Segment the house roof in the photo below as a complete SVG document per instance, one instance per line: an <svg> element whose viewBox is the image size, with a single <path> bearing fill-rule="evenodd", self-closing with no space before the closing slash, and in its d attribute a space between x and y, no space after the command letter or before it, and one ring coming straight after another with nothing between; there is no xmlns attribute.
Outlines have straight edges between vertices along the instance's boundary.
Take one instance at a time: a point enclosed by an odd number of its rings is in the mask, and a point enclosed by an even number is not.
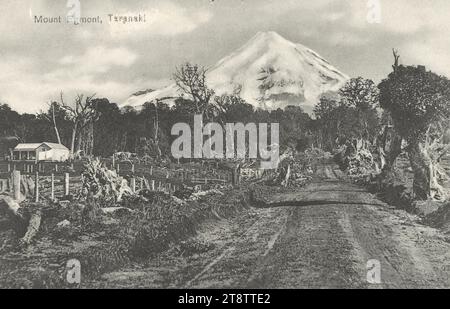
<svg viewBox="0 0 450 309"><path fill-rule="evenodd" d="M51 143L45 142L43 143L22 143L17 145L14 149L14 151L33 151L37 149L39 147L45 144L47 146L52 149L68 150L68 148L61 144Z"/></svg>
<svg viewBox="0 0 450 309"><path fill-rule="evenodd" d="M40 145L41 147L42 143L20 143L13 149L16 151L31 151L36 150Z"/></svg>
<svg viewBox="0 0 450 309"><path fill-rule="evenodd" d="M53 143L43 142L45 143L41 143L46 145L52 149L69 150L67 147L61 144Z"/></svg>

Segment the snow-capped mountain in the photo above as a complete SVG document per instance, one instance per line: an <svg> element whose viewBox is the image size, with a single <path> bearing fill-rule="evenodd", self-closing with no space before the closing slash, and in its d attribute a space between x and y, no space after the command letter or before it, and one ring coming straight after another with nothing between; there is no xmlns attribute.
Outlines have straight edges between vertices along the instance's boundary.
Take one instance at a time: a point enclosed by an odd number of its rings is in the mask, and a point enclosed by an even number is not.
<svg viewBox="0 0 450 309"><path fill-rule="evenodd" d="M243 99L257 108L272 110L290 105L302 106L306 112L311 112L321 94L330 91L336 91L348 80L348 76L342 73L314 51L300 44L293 43L274 32L260 32L242 47L220 61L207 72L207 82L209 87L215 90L217 95L238 93ZM139 109L144 103L153 101L157 99L163 100L170 104L180 95L177 85L173 84L154 91L132 96L125 101L121 106L131 106Z"/></svg>

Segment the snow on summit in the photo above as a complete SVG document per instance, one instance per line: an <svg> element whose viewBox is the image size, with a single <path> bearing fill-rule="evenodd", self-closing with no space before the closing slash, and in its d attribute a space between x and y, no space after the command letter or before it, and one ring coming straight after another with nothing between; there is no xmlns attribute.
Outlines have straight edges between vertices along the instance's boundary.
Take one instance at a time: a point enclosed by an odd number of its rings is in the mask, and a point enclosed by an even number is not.
<svg viewBox="0 0 450 309"><path fill-rule="evenodd" d="M321 94L330 91L336 91L348 80L348 76L342 73L314 51L300 44L290 42L275 32L259 32L246 44L220 61L208 71L207 76L208 86L216 91L217 95L238 93L242 98L255 107L270 110L281 108L291 105L302 106L305 111L311 113ZM124 102L121 106L131 106L139 109L143 104L159 99L165 101L170 105L174 99L181 95L176 85L172 85L150 92L132 96Z"/></svg>

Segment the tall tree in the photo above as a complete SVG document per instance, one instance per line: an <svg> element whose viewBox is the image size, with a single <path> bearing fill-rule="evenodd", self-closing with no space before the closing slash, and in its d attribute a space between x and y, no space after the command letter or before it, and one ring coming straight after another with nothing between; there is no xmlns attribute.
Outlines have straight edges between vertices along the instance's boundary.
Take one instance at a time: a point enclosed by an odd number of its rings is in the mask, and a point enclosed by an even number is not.
<svg viewBox="0 0 450 309"><path fill-rule="evenodd" d="M108 99L102 98L104 99L94 99L93 104L98 114L98 118L94 125L94 155L108 157L112 156L119 148L119 142L123 129L124 118L116 103L110 103Z"/></svg>
<svg viewBox="0 0 450 309"><path fill-rule="evenodd" d="M414 192L417 199L445 199L445 191L439 183L439 179L442 175L439 162L443 155L449 150L449 146L443 144L444 133L450 124L450 82L447 78L426 70L424 66L408 66L398 65L398 57L393 67L394 71L384 80L379 84L381 106L390 112L395 129L408 143L407 149L411 165L414 172Z"/></svg>
<svg viewBox="0 0 450 309"><path fill-rule="evenodd" d="M355 132L359 139L372 142L378 131L378 115L376 109L379 105L379 91L375 84L372 80L359 77L350 79L339 91L339 94L341 98L341 106L347 109L354 114L352 118L353 122L352 127L357 130Z"/></svg>
<svg viewBox="0 0 450 309"><path fill-rule="evenodd" d="M17 127L20 121L20 116L16 111L12 110L10 106L7 104L0 104L0 136L18 136Z"/></svg>
<svg viewBox="0 0 450 309"><path fill-rule="evenodd" d="M338 127L340 127L339 123L341 119L339 119L339 98L323 95L318 103L314 109L314 114L316 118L315 122L317 125L315 129L316 133L316 146L323 149L327 151L331 151L335 149L337 140L339 136Z"/></svg>

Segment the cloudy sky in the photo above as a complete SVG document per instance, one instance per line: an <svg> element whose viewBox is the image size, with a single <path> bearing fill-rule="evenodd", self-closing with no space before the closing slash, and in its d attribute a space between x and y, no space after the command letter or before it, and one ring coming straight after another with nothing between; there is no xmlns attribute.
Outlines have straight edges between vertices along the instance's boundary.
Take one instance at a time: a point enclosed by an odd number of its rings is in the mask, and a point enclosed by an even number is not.
<svg viewBox="0 0 450 309"><path fill-rule="evenodd" d="M58 98L61 91L65 93L67 102L77 92L91 94L96 93L98 97L106 97L119 104L131 94L139 90L159 87L170 83L171 74L176 66L188 60L206 66L210 66L246 42L259 31L275 31L291 41L301 43L313 49L329 60L332 64L350 76L363 76L378 81L389 73L392 60L391 48L396 47L400 51L402 64L424 64L431 69L450 77L450 0L296 0L161 0L157 1L81 0L81 16L101 16L103 23L78 25L58 24L36 24L33 16L67 16L67 0L0 0L0 102L7 103L19 112L35 112L45 107L48 101ZM146 22L137 24L110 23L108 14L127 15L140 13L146 15ZM379 1L381 9L381 23L369 23L367 18L370 8L376 7Z"/></svg>

